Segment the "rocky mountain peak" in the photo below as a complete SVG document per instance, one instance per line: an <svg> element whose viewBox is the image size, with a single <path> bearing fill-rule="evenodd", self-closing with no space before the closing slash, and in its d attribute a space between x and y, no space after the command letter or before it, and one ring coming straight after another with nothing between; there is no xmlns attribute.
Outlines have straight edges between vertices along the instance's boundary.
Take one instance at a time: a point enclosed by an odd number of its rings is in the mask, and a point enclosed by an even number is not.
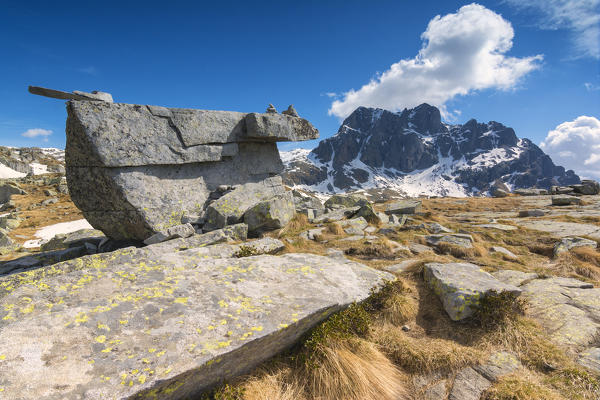
<svg viewBox="0 0 600 400"><path fill-rule="evenodd" d="M299 152L296 156L286 157L288 170L285 176L288 184L318 191L333 192L371 188L392 188L401 194L416 195L442 195L463 196L487 192L498 179L511 188L533 187L548 188L553 185L566 185L579 183L579 178L574 173L554 164L550 158L534 143L526 139L519 139L513 129L495 121L484 123L471 119L464 124L450 125L442 123L440 109L424 103L414 108L396 112L373 108L360 107L344 120L336 135L321 141L317 147L308 154Z"/></svg>

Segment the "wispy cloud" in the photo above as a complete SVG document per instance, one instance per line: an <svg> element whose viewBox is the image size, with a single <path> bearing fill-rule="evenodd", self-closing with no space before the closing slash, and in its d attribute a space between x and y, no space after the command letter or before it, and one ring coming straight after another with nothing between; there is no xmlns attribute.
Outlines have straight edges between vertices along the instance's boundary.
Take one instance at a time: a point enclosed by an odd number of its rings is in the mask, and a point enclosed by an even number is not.
<svg viewBox="0 0 600 400"><path fill-rule="evenodd" d="M575 49L574 56L579 57L587 57L600 58L600 0L504 0L509 4L520 10L529 10L535 12L538 16L537 26L541 29L552 30L564 29L572 32Z"/></svg>
<svg viewBox="0 0 600 400"><path fill-rule="evenodd" d="M39 128L32 128L34 129L29 129L21 134L21 136L29 138L43 137L42 138L43 141L46 142L48 141L48 136L50 136L53 132L52 130L48 130Z"/></svg>
<svg viewBox="0 0 600 400"><path fill-rule="evenodd" d="M476 90L491 89L509 90L515 88L523 76L540 67L541 55L521 58L511 57L504 55L511 49L514 32L511 24L496 13L479 4L471 4L461 7L456 13L433 17L421 37L424 41L422 48L414 58L401 60L357 90L351 90L343 94L343 98L334 100L329 110L330 115L345 117L359 106L379 107L391 110L400 110L406 107L413 107L424 102L440 107L445 117L451 119L454 112L449 112L445 106L446 102L459 95L466 95Z"/></svg>
<svg viewBox="0 0 600 400"><path fill-rule="evenodd" d="M600 90L600 85L594 85L593 83L587 82L583 84L588 91L596 91Z"/></svg>

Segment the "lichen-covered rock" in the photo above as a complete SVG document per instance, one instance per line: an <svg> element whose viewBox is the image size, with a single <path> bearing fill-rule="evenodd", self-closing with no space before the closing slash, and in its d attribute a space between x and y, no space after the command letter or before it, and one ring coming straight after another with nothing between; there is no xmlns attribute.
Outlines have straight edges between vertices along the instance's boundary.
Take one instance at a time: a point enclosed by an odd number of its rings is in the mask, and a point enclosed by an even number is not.
<svg viewBox="0 0 600 400"><path fill-rule="evenodd" d="M472 248L473 239L471 235L467 234L437 234L435 235L429 235L425 237L428 244L434 246L439 246L443 244L447 244L464 248Z"/></svg>
<svg viewBox="0 0 600 400"><path fill-rule="evenodd" d="M244 213L244 221L248 226L249 233L256 234L269 230L278 229L284 227L293 217L295 213L293 198L291 192L284 192L283 194L272 197L259 203Z"/></svg>
<svg viewBox="0 0 600 400"><path fill-rule="evenodd" d="M595 374L600 376L600 347L594 347L584 350L580 355L578 362L581 365L587 368Z"/></svg>
<svg viewBox="0 0 600 400"><path fill-rule="evenodd" d="M572 249L578 247L586 247L597 248L597 243L596 241L579 237L568 237L561 239L561 241L556 243L553 252L554 258L564 253L568 252Z"/></svg>
<svg viewBox="0 0 600 400"><path fill-rule="evenodd" d="M354 218L360 217L365 219L367 221L372 224L378 225L382 223L382 221L378 214L370 203L367 203L360 207L360 208L353 217ZM386 217L384 221L389 222L389 218Z"/></svg>
<svg viewBox="0 0 600 400"><path fill-rule="evenodd" d="M345 208L360 207L364 205L369 203L367 199L363 195L355 194L337 194L330 197L323 205L327 208Z"/></svg>
<svg viewBox="0 0 600 400"><path fill-rule="evenodd" d="M14 399L105 399L148 398L173 399L194 398L213 385L247 372L262 362L294 344L305 332L331 314L354 302L363 300L390 275L350 261L306 254L221 258L207 247L168 252L155 251L149 256L150 249L168 242L139 249L125 249L110 253L88 256L43 269L0 277L0 385L3 397Z"/></svg>
<svg viewBox="0 0 600 400"><path fill-rule="evenodd" d="M368 222L362 217L354 218L342 221L338 224L343 228L345 233L349 235L364 235L364 229L368 227Z"/></svg>
<svg viewBox="0 0 600 400"><path fill-rule="evenodd" d="M176 238L186 238L191 236L195 234L196 232L193 226L189 222L184 224L176 225L168 228L162 231L156 233L145 240L144 239L144 244L149 245L158 243L162 242Z"/></svg>
<svg viewBox="0 0 600 400"><path fill-rule="evenodd" d="M422 202L419 200L399 200L401 201L396 201L386 206L385 213L389 215L394 214L414 214L421 210Z"/></svg>
<svg viewBox="0 0 600 400"><path fill-rule="evenodd" d="M565 195L554 195L556 196L552 196L552 205L559 206L577 205L581 204L581 199L577 197L573 196Z"/></svg>
<svg viewBox="0 0 600 400"><path fill-rule="evenodd" d="M11 196L14 194L20 195L25 194L25 191L18 186L18 184L10 181L0 185L0 203L5 203L11 200Z"/></svg>
<svg viewBox="0 0 600 400"><path fill-rule="evenodd" d="M505 257L509 259L516 260L518 257L513 253L507 249L503 247L499 246L493 246L490 248L490 252L494 253L498 253Z"/></svg>
<svg viewBox="0 0 600 400"><path fill-rule="evenodd" d="M458 321L471 316L478 307L480 299L484 297L491 291L500 292L508 292L518 295L522 292L519 288L501 282L488 273L482 270L477 265L466 263L429 263L424 265L424 279L441 300L446 311L452 320Z"/></svg>
<svg viewBox="0 0 600 400"><path fill-rule="evenodd" d="M272 179L284 169L275 142L285 140L306 140L318 137L318 131L307 121L301 118L277 114L248 114L236 112L198 110L88 101L69 101L68 106L66 158L69 191L72 199L90 223L111 238L119 240L144 240L160 231L181 223L185 215L201 215L215 198L214 194L222 185L240 187L249 184L268 186L279 185L279 189L272 188L271 192L284 190L280 179L278 183ZM266 198L260 198L247 205L245 211ZM221 228L226 225L218 221L211 229ZM239 222L243 211L233 223Z"/></svg>

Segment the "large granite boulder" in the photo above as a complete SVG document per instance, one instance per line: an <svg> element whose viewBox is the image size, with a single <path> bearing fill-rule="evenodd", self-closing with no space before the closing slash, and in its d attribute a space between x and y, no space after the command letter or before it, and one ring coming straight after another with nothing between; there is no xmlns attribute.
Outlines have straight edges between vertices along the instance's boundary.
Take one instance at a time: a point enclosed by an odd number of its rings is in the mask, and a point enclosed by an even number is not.
<svg viewBox="0 0 600 400"><path fill-rule="evenodd" d="M503 292L507 291L517 295L521 295L521 289L509 284L503 283L490 274L482 270L476 265L468 263L429 263L424 265L424 279L441 300L444 308L453 321L462 320L470 316L477 310L480 300L491 292Z"/></svg>
<svg viewBox="0 0 600 400"><path fill-rule="evenodd" d="M275 142L280 141L316 139L319 133L306 119L274 113L264 114L183 109L93 101L71 101L67 103L67 120L66 169L70 195L74 202L91 224L113 239L144 240L158 232L182 223L186 215L202 215L207 210L208 229L217 229L229 224L240 222L244 213L257 204L284 191L279 175L283 167ZM223 196L221 187L234 188Z"/></svg>
<svg viewBox="0 0 600 400"><path fill-rule="evenodd" d="M363 301L392 275L347 260L307 254L266 255L239 257L251 242L240 245L220 245L179 250L168 241L139 249L129 248L110 253L87 256L46 268L0 277L0 397L10 399L87 399L94 400L144 398L169 399L199 398L201 392L221 382L248 372L260 363L291 346L316 324L355 301ZM173 240L186 242L190 238Z"/></svg>

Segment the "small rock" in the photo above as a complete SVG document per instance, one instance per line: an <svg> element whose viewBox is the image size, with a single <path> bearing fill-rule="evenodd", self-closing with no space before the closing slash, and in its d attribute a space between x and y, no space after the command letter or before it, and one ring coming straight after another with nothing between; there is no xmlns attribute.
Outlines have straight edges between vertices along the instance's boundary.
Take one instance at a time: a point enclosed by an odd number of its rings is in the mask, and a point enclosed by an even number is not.
<svg viewBox="0 0 600 400"><path fill-rule="evenodd" d="M324 204L325 207L330 209L349 208L357 207L357 210L364 205L369 203L367 199L363 195L353 194L337 194L330 197Z"/></svg>
<svg viewBox="0 0 600 400"><path fill-rule="evenodd" d="M493 384L472 368L470 366L459 371L455 379L452 389L448 398L450 400L479 400L484 391L488 389Z"/></svg>
<svg viewBox="0 0 600 400"><path fill-rule="evenodd" d="M573 192L574 191L573 188L569 187L553 186L552 185L550 192L553 194L568 194Z"/></svg>
<svg viewBox="0 0 600 400"><path fill-rule="evenodd" d="M510 225L503 224L497 223L491 223L487 224L480 224L475 226L479 228L494 229L505 231L513 231L518 229L517 227Z"/></svg>
<svg viewBox="0 0 600 400"><path fill-rule="evenodd" d="M581 353L579 359L577 360L579 364L587 368L596 374L600 376L600 347L592 347L594 348L589 348Z"/></svg>
<svg viewBox="0 0 600 400"><path fill-rule="evenodd" d="M406 332L410 331L412 329L407 325L403 325L401 329Z"/></svg>
<svg viewBox="0 0 600 400"><path fill-rule="evenodd" d="M221 192L225 192L229 190L230 190L230 186L226 185L220 185L217 187L217 191Z"/></svg>
<svg viewBox="0 0 600 400"><path fill-rule="evenodd" d="M514 193L521 196L530 196L547 195L548 191L544 189L530 188L525 188L521 189L517 189L512 193Z"/></svg>
<svg viewBox="0 0 600 400"><path fill-rule="evenodd" d="M368 222L362 217L358 217L360 218L355 218L347 220L342 221L338 224L343 228L345 233L349 235L364 235L364 229L368 227Z"/></svg>
<svg viewBox="0 0 600 400"><path fill-rule="evenodd" d="M315 237L322 234L325 228L315 228L307 231L302 232L298 235L302 238L306 240L316 240Z"/></svg>
<svg viewBox="0 0 600 400"><path fill-rule="evenodd" d="M440 234L436 235L432 235L424 236L428 244L434 246L439 246L442 244L448 244L464 248L472 248L473 240L472 236L468 234Z"/></svg>
<svg viewBox="0 0 600 400"><path fill-rule="evenodd" d="M57 192L53 190L49 189L45 189L44 192L45 195L50 197L54 197L57 196Z"/></svg>
<svg viewBox="0 0 600 400"><path fill-rule="evenodd" d="M552 196L552 205L559 206L577 205L581 204L581 199L578 198L578 197L566 195L555 195L557 196Z"/></svg>
<svg viewBox="0 0 600 400"><path fill-rule="evenodd" d="M420 211L423 203L419 200L402 200L400 201L396 201L386 206L385 213L389 215L396 214L414 214Z"/></svg>
<svg viewBox="0 0 600 400"><path fill-rule="evenodd" d="M504 283L515 286L521 286L524 282L539 278L537 273L528 273L520 271L512 270L500 270L492 273L495 278Z"/></svg>
<svg viewBox="0 0 600 400"><path fill-rule="evenodd" d="M21 189L19 185L13 182L8 182L0 185L0 203L5 203L11 200L11 196L14 194L19 195L27 194L23 189Z"/></svg>
<svg viewBox="0 0 600 400"><path fill-rule="evenodd" d="M326 253L329 257L337 258L338 259L345 259L344 252L341 250L329 248Z"/></svg>
<svg viewBox="0 0 600 400"><path fill-rule="evenodd" d="M514 354L503 351L493 353L485 364L473 367L475 370L487 379L493 382L495 382L501 377L509 374L520 368L521 364L518 358Z"/></svg>
<svg viewBox="0 0 600 400"><path fill-rule="evenodd" d="M426 228L429 232L434 234L445 233L450 233L454 232L452 230L445 227L438 223L429 223L431 224L426 224Z"/></svg>
<svg viewBox="0 0 600 400"><path fill-rule="evenodd" d="M508 196L508 192L502 189L498 188L493 188L490 190L490 194L495 198L503 198Z"/></svg>
<svg viewBox="0 0 600 400"><path fill-rule="evenodd" d="M282 114L287 115L294 117L299 117L299 116L292 103L291 105L289 105L287 110L283 111Z"/></svg>
<svg viewBox="0 0 600 400"><path fill-rule="evenodd" d="M202 226L203 225L205 221L203 216L196 214L187 214L189 215L184 215L181 220L182 224L186 224L187 223L198 226Z"/></svg>
<svg viewBox="0 0 600 400"><path fill-rule="evenodd" d="M58 198L54 197L53 198L47 199L41 202L42 207L43 206L47 206L52 204L56 204L58 202Z"/></svg>
<svg viewBox="0 0 600 400"><path fill-rule="evenodd" d="M353 217L353 218L360 217L364 218L366 220L370 223L377 225L378 225L382 222L380 218L373 208L373 206L369 203L367 203L360 207L360 208L357 212Z"/></svg>
<svg viewBox="0 0 600 400"><path fill-rule="evenodd" d="M285 192L284 194L274 196L271 198L263 201L248 210L244 215L244 221L248 226L249 232L255 235L262 232L270 230L279 229L283 227L294 217L295 211L293 199L291 192Z"/></svg>
<svg viewBox="0 0 600 400"><path fill-rule="evenodd" d="M490 248L490 252L494 253L498 253L505 257L509 258L514 260L518 258L516 255L507 249L503 247L499 246L493 246Z"/></svg>
<svg viewBox="0 0 600 400"><path fill-rule="evenodd" d="M363 232L370 233L375 233L377 230L377 228L373 226L369 226L363 230L365 231Z"/></svg>
<svg viewBox="0 0 600 400"><path fill-rule="evenodd" d="M145 240L143 244L150 245L166 241L177 238L186 238L195 234L195 230L191 224L187 223L185 224L177 225L166 229L166 230L158 232Z"/></svg>
<svg viewBox="0 0 600 400"><path fill-rule="evenodd" d="M490 291L503 292L507 291L517 295L521 295L521 289L514 286L503 283L490 274L482 270L476 265L468 263L427 263L424 267L424 279L440 298L446 311L452 320L457 321L471 316L478 307L480 299L486 296Z"/></svg>
<svg viewBox="0 0 600 400"><path fill-rule="evenodd" d="M519 217L540 217L545 215L545 212L542 210L536 209L532 209L534 210L523 210L519 211Z"/></svg>
<svg viewBox="0 0 600 400"><path fill-rule="evenodd" d="M554 249L553 253L554 257L556 257L561 254L567 252L576 247L588 247L597 248L597 243L596 241L579 237L565 237L560 242L556 243Z"/></svg>
<svg viewBox="0 0 600 400"><path fill-rule="evenodd" d="M409 246L410 251L416 255L419 255L426 252L432 252L433 250L431 247L417 243L410 243Z"/></svg>
<svg viewBox="0 0 600 400"><path fill-rule="evenodd" d="M266 113L277 113L277 111L275 107L274 108L273 104L269 104L266 110Z"/></svg>

